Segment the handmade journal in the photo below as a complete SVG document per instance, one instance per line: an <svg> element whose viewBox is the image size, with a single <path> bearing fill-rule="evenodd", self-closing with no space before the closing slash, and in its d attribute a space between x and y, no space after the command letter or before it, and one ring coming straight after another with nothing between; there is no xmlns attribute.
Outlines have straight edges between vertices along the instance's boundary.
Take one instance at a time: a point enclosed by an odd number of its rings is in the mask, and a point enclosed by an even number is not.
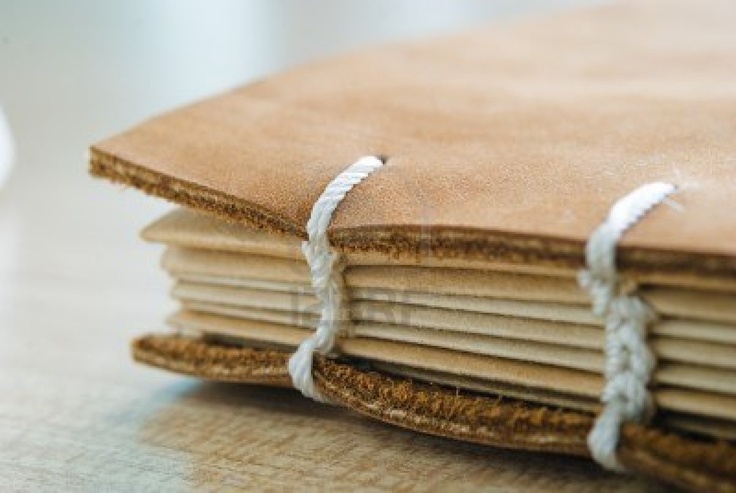
<svg viewBox="0 0 736 493"><path fill-rule="evenodd" d="M690 490L736 490L736 5L730 1L617 3L433 39L385 46L306 65L152 119L91 147L91 173L174 202L181 207L145 228L144 239L166 245L162 265L174 281L173 295L181 307L167 319L170 329L141 337L132 344L136 361L208 379L296 387L308 397L413 430L490 445L589 457L610 470L643 474Z"/></svg>

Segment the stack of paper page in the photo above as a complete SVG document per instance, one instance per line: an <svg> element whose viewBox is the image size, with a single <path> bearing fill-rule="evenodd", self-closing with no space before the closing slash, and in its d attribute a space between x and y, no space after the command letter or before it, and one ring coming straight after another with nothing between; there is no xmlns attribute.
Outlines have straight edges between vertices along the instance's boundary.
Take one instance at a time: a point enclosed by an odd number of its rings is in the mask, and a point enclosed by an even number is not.
<svg viewBox="0 0 736 493"><path fill-rule="evenodd" d="M577 284L575 271L425 257L410 259L356 253L348 256L345 274L350 300L351 337L340 339L338 354L359 358L385 371L464 388L582 410L597 411L603 383L603 322L592 314L589 299ZM162 264L177 282L172 292L183 308L168 320L172 327L183 332L258 347L276 347L292 351L314 328L320 308L311 290L309 270L300 248L301 238L262 232L180 208L144 230L144 238L168 245ZM651 328L651 343L659 362L654 378L656 403L667 426L736 439L736 280L730 283L643 276L640 280L643 296L661 316Z"/></svg>

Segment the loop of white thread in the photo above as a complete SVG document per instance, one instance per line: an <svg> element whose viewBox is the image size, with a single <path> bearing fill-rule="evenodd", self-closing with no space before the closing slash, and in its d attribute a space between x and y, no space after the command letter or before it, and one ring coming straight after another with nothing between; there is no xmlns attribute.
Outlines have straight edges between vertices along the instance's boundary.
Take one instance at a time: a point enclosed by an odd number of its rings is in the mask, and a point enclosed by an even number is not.
<svg viewBox="0 0 736 493"><path fill-rule="evenodd" d="M587 268L579 273L579 284L589 292L595 314L605 318L606 383L601 398L604 408L597 418L588 437L588 446L594 459L608 469L620 471L625 470L617 459L616 452L620 437L620 428L626 421L645 422L651 418L654 412L654 403L648 388L649 382L656 363L654 355L647 345L647 328L656 318L654 311L632 291L636 289L619 277L616 267L616 246L621 236L650 210L675 191L676 187L669 183L654 182L640 187L615 203L604 223L600 225L590 237L586 246L586 258Z"/></svg>
<svg viewBox="0 0 736 493"><path fill-rule="evenodd" d="M329 403L328 399L317 390L312 377L313 353L328 354L333 348L336 336L349 322L342 312L343 302L345 295L343 275L344 265L340 261L338 253L332 251L327 234L327 230L336 207L352 188L384 164L381 160L373 156L364 156L350 166L329 183L313 207L307 225L308 241L302 242L302 250L310 268L313 288L321 306L320 319L313 334L302 342L297 350L289 359L288 367L294 386L306 396L320 402Z"/></svg>

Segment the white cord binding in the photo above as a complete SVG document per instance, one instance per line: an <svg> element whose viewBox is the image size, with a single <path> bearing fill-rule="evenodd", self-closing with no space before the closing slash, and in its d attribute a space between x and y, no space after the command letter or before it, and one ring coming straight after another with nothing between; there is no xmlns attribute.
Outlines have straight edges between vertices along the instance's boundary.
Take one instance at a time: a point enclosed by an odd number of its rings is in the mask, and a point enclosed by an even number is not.
<svg viewBox="0 0 736 493"><path fill-rule="evenodd" d="M586 246L587 269L579 273L579 284L588 291L592 300L594 314L605 318L605 349L606 359L605 374L606 382L601 399L604 406L588 436L588 445L594 459L608 469L620 471L625 470L617 459L616 454L622 423L630 421L645 422L651 418L654 412L654 403L647 387L656 363L654 356L647 344L647 328L656 318L654 311L634 293L636 287L618 275L616 267L616 245L622 235L648 212L676 190L676 186L666 183L656 182L641 186L615 203L604 223L600 225L590 237Z"/></svg>
<svg viewBox="0 0 736 493"><path fill-rule="evenodd" d="M302 342L296 352L290 357L288 367L294 386L306 396L320 402L330 402L327 398L319 392L314 384L312 373L313 353L328 354L333 348L337 334L350 321L341 313L345 296L343 274L344 266L340 261L338 253L332 251L327 235L327 231L334 211L345 196L352 188L384 164L379 158L372 156L364 156L350 166L329 183L313 207L307 225L308 241L302 242L302 249L310 268L313 288L321 306L320 318L314 333Z"/></svg>

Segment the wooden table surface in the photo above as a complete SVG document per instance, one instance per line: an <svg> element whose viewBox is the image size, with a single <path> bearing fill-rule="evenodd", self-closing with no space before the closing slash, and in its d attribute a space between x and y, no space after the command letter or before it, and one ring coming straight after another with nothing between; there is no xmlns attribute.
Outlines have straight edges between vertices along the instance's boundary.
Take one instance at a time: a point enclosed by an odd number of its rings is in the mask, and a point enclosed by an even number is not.
<svg viewBox="0 0 736 493"><path fill-rule="evenodd" d="M337 2L316 2L303 20L290 19L289 29L312 41L286 43L283 38L285 3L249 2L250 9L221 2L205 17L190 3L121 2L115 7L102 7L92 0L61 6L62 2L9 2L0 4L0 104L6 111L15 138L17 157L13 176L0 190L0 490L125 491L231 490L324 490L632 490L652 485L606 474L587 461L500 450L423 436L368 420L354 413L310 402L293 391L203 382L142 367L130 361L129 340L145 332L165 330L162 320L175 306L168 298L169 282L158 267L159 248L139 241L137 231L169 207L138 193L92 180L86 176L85 148L91 142L165 108L267 72L335 46L351 46L377 39L477 22L477 18L516 12L510 3L433 2L453 14L442 17L407 8L404 24L393 18L381 29L350 34L334 28L311 38L303 32L329 12L353 23L357 15L386 19L392 3L380 2L377 10L338 11ZM249 13L271 19L269 33L252 34L272 56L256 58L256 48L243 49L242 30ZM186 40L189 28L212 34L196 45ZM243 22L230 22L230 5ZM179 40L187 53L171 52Z"/></svg>

